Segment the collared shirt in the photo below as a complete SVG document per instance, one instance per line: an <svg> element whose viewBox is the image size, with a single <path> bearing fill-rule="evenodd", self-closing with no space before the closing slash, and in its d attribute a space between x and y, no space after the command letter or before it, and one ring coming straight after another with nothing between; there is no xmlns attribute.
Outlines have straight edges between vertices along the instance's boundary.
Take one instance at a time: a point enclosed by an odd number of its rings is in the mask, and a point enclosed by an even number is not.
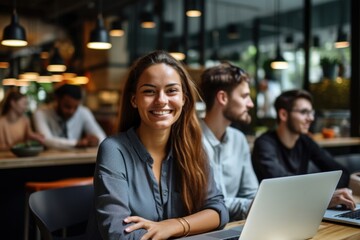
<svg viewBox="0 0 360 240"><path fill-rule="evenodd" d="M252 167L251 161L250 150L245 135L237 129L228 126L222 141L219 141L203 120L201 120L200 122L203 130L203 143L213 169L216 183L218 187L224 195L226 205L229 211L231 220L236 220L245 219L251 203L258 189L258 182Z"/></svg>
<svg viewBox="0 0 360 240"><path fill-rule="evenodd" d="M107 136L96 121L92 113L87 107L80 105L77 109L73 116L65 122L61 118L57 113L53 104L43 106L36 110L34 114L33 113L34 124L36 131L44 135L45 139L45 145L49 147L56 148L70 148L75 147L77 143L81 138L84 133L94 135L98 138L100 142ZM65 133L63 124L66 124L66 135Z"/></svg>
<svg viewBox="0 0 360 240"><path fill-rule="evenodd" d="M89 239L140 239L145 234L146 230L142 228L131 233L125 233L124 229L127 227L123 220L129 216L139 216L152 221L159 221L171 218L184 217L186 213L181 197L181 193L179 188L180 180L171 151L162 163L160 182L160 186L153 173L152 169L153 159L141 142L133 127L126 132L106 138L99 148L97 159L97 163L94 176L95 196L95 218L92 218L93 224L97 225L102 237L100 237L95 227L89 227ZM220 227L222 227L228 222L228 213L221 193L216 187L211 174L207 198L203 209L212 209L218 212L220 216Z"/></svg>

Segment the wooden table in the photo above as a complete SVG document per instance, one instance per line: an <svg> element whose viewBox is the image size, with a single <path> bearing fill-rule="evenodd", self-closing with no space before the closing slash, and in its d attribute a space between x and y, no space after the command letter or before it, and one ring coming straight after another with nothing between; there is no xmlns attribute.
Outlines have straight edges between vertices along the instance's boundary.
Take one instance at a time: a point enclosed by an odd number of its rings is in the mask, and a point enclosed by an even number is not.
<svg viewBox="0 0 360 240"><path fill-rule="evenodd" d="M52 166L65 165L84 164L95 163L96 160L97 148L83 148L85 149L63 150L46 150L42 152L38 155L33 157L17 157L9 151L0 151L0 169L28 168L31 167L39 167Z"/></svg>
<svg viewBox="0 0 360 240"><path fill-rule="evenodd" d="M319 240L317 239L326 240L356 240L360 239L360 228L346 225L338 224L327 222L322 222L319 227L317 234L312 238L309 239ZM225 228L227 229L240 225L242 225L246 222L243 220L239 221L228 223Z"/></svg>

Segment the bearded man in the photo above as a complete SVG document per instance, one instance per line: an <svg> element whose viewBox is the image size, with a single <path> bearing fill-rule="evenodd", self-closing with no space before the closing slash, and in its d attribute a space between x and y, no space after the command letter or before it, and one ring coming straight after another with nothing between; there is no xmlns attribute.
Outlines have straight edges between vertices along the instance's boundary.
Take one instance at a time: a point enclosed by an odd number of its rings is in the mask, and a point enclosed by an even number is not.
<svg viewBox="0 0 360 240"><path fill-rule="evenodd" d="M229 211L231 221L245 219L253 199L258 189L258 182L251 164L251 159L249 146L245 136L242 132L230 126L231 123L238 122L248 124L252 121L248 111L255 106L250 98L249 76L244 70L229 63L224 63L208 69L202 74L200 88L202 91L202 97L206 105L206 116L201 122L203 133L203 143L213 170L215 180L218 187L222 192L225 198L225 203Z"/></svg>

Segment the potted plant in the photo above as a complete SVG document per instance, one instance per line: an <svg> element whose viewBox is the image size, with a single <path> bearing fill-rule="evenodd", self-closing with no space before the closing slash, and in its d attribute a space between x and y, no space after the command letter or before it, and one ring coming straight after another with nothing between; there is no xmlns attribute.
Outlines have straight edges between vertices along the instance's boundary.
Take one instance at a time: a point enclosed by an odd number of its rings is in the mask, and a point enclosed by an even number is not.
<svg viewBox="0 0 360 240"><path fill-rule="evenodd" d="M338 65L340 62L337 58L323 57L320 60L320 64L322 68L323 73L323 77L329 79L335 79L337 76L337 69Z"/></svg>

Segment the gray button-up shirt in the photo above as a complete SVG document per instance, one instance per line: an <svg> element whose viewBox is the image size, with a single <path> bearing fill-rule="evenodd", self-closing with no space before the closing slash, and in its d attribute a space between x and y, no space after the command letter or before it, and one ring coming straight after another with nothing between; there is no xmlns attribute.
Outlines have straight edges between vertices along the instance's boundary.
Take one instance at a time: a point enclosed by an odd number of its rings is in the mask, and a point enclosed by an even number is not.
<svg viewBox="0 0 360 240"><path fill-rule="evenodd" d="M245 135L237 129L228 126L222 141L219 141L208 127L205 122L201 120L201 126L203 130L203 143L214 172L214 176L217 186L221 190L224 195L226 205L229 211L231 220L238 220L245 219L246 216L252 201L256 194L258 187L258 182L252 166L250 151Z"/></svg>
<svg viewBox="0 0 360 240"><path fill-rule="evenodd" d="M122 221L127 217L136 215L152 221L160 221L165 219L181 217L186 215L179 187L178 189L180 179L176 170L175 161L170 151L167 157L162 163L160 185L157 182L152 170L153 159L138 138L133 128L125 132L105 139L100 146L97 159L97 164L94 177L95 181L95 198L96 222L103 239L139 239L147 231L142 229L129 233L125 233L126 224ZM220 227L222 227L229 221L228 213L221 192L216 188L212 174L209 186L207 199L203 209L213 209L219 213L221 221ZM100 239L96 234L89 238Z"/></svg>

